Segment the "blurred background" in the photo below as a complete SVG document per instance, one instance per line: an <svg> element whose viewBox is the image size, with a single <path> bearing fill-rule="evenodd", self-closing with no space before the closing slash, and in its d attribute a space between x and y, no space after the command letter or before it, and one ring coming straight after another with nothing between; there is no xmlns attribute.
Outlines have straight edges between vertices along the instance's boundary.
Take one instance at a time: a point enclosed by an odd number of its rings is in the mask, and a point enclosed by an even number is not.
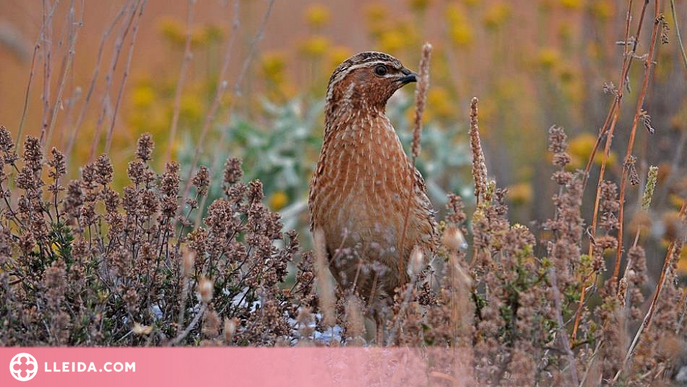
<svg viewBox="0 0 687 387"><path fill-rule="evenodd" d="M489 171L500 187L507 187L512 219L530 226L535 233L545 236L540 224L552 215L551 157L547 151L547 130L553 124L565 127L575 170L584 168L619 83L627 2L620 0L448 0L344 1L276 0L271 9L269 0L149 0L77 1L0 0L0 122L16 136L39 135L46 126L50 144L69 152L71 177L76 177L80 166L106 150L114 161L116 185L127 185L125 167L134 155L136 138L149 131L156 142L155 161L160 171L167 160L176 159L187 172L198 152L199 164L211 167L216 183L210 195L219 196L222 168L227 157L242 157L247 179L262 179L270 207L283 213L287 226L307 230L307 186L319 152L323 126L323 100L329 75L340 62L358 51L380 50L394 55L415 70L423 41L434 44L431 80L419 168L425 176L435 207L442 210L447 192L459 192L470 206L472 191L469 148L467 144L468 103L473 96L480 97L480 123ZM662 13L671 30L659 51L645 106L656 133L640 128L635 149L643 185L649 165L659 165L659 183L650 215L630 218L629 228L644 227L649 264L658 266L687 186L685 152L687 137L687 72L682 63L668 0ZM644 68L639 61L633 66L608 166L608 179L617 180ZM411 85L391 101L388 112L405 145L409 145L414 89ZM687 0L674 0L682 32L687 18ZM637 55L645 54L652 20L646 20ZM627 210L632 214L638 200L638 186L628 188ZM594 189L587 187L583 215L591 218ZM599 167L591 169L590 186L595 187Z"/></svg>

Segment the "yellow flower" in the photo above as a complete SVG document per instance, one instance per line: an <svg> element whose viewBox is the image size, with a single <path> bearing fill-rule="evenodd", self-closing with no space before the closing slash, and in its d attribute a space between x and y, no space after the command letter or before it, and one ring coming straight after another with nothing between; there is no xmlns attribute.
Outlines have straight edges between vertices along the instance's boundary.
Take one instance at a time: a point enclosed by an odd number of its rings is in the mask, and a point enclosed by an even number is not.
<svg viewBox="0 0 687 387"><path fill-rule="evenodd" d="M582 0L560 0L560 4L565 8L571 10L578 10L582 8L584 4Z"/></svg>
<svg viewBox="0 0 687 387"><path fill-rule="evenodd" d="M545 69L549 69L555 66L560 60L560 55L558 51L554 48L548 47L544 47L538 52L537 57L537 62L541 67Z"/></svg>
<svg viewBox="0 0 687 387"><path fill-rule="evenodd" d="M198 97L194 95L187 95L182 95L180 106L180 112L181 116L188 120L196 120L200 119L203 109Z"/></svg>
<svg viewBox="0 0 687 387"><path fill-rule="evenodd" d="M455 4L450 4L445 8L444 12L449 23L461 23L465 21L464 15L461 9Z"/></svg>
<svg viewBox="0 0 687 387"><path fill-rule="evenodd" d="M683 205L684 199L683 199L678 195L674 194L670 194L668 198L669 203L675 208L679 208Z"/></svg>
<svg viewBox="0 0 687 387"><path fill-rule="evenodd" d="M453 106L451 103L452 99L449 92L443 86L437 86L429 89L427 99L428 110L435 114L441 118L450 118L453 114Z"/></svg>
<svg viewBox="0 0 687 387"><path fill-rule="evenodd" d="M609 1L603 0L597 0L592 2L590 6L590 10L592 15L602 20L606 20L611 18L614 16L615 10L613 6Z"/></svg>
<svg viewBox="0 0 687 387"><path fill-rule="evenodd" d="M267 80L276 84L279 84L283 82L285 78L286 61L283 54L279 52L268 52L263 54L261 60L261 69L263 74Z"/></svg>
<svg viewBox="0 0 687 387"><path fill-rule="evenodd" d="M329 21L331 17L331 13L327 7L321 4L313 4L306 9L305 14L305 19L308 25L314 29L318 29L326 25Z"/></svg>
<svg viewBox="0 0 687 387"><path fill-rule="evenodd" d="M594 164L599 165L601 165L606 159L606 165L610 167L611 167L615 166L618 161L618 155L614 152L609 153L607 159L603 152L603 149L600 149L599 152L594 160Z"/></svg>
<svg viewBox="0 0 687 387"><path fill-rule="evenodd" d="M315 35L310 37L303 42L301 46L301 51L306 55L314 58L323 56L330 44L330 41L325 36Z"/></svg>
<svg viewBox="0 0 687 387"><path fill-rule="evenodd" d="M287 195L282 191L275 191L271 196L270 194L269 203L270 207L275 211L279 210L288 204L289 199Z"/></svg>
<svg viewBox="0 0 687 387"><path fill-rule="evenodd" d="M687 249L682 249L678 262L678 271L683 274L687 274Z"/></svg>
<svg viewBox="0 0 687 387"><path fill-rule="evenodd" d="M523 182L512 185L508 188L507 197L511 200L514 205L520 205L528 203L532 200L533 192L531 185Z"/></svg>
<svg viewBox="0 0 687 387"><path fill-rule="evenodd" d="M173 44L182 45L185 43L185 33L184 28L180 22L173 18L167 17L162 19L159 23L159 29L163 37L169 41Z"/></svg>
<svg viewBox="0 0 687 387"><path fill-rule="evenodd" d="M460 24L455 24L450 27L450 37L453 43L457 46L467 46L471 44L473 40L473 30L468 24L462 23Z"/></svg>
<svg viewBox="0 0 687 387"><path fill-rule="evenodd" d="M597 137L590 133L584 133L577 136L568 142L568 150L572 160L571 166L577 168L584 168L586 165L593 149ZM597 150L594 163L599 165L604 161L603 146L603 142ZM615 152L610 152L607 162L607 166L613 166L617 161L617 156Z"/></svg>
<svg viewBox="0 0 687 387"><path fill-rule="evenodd" d="M393 30L386 31L382 33L379 43L383 51L389 52L393 53L405 46L407 40L403 34L399 31L395 29L391 29Z"/></svg>
<svg viewBox="0 0 687 387"><path fill-rule="evenodd" d="M132 98L133 105L138 108L146 108L152 105L155 99L155 92L151 86L147 85L139 85L134 88Z"/></svg>
<svg viewBox="0 0 687 387"><path fill-rule="evenodd" d="M490 7L486 12L483 20L486 28L493 30L497 29L501 26L509 19L511 12L510 6L506 3L497 3Z"/></svg>
<svg viewBox="0 0 687 387"><path fill-rule="evenodd" d="M568 150L572 160L572 165L576 167L584 167L593 149L597 137L589 133L584 133L577 136L568 142Z"/></svg>
<svg viewBox="0 0 687 387"><path fill-rule="evenodd" d="M411 9L412 10L416 12L423 12L427 9L431 2L431 0L408 0L409 5Z"/></svg>

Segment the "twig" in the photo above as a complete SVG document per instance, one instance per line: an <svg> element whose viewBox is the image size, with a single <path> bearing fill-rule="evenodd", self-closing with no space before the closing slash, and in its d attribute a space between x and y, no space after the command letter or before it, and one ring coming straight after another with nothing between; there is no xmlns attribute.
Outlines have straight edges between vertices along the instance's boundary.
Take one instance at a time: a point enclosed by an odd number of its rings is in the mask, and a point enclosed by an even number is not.
<svg viewBox="0 0 687 387"><path fill-rule="evenodd" d="M562 315L561 297L557 282L557 278L555 268L551 267L548 272L553 292L555 316L557 323L557 337L559 338L563 352L567 358L568 362L568 367L570 371L572 386L578 386L579 382L574 354L571 349L568 334L565 328Z"/></svg>
<svg viewBox="0 0 687 387"><path fill-rule="evenodd" d="M646 94L656 49L656 43L660 26L659 15L660 8L659 0L655 0L654 19L654 25L652 30L651 41L648 54L646 58L644 76L642 86L637 102L635 113L625 156L620 188L619 203L618 224L616 259L612 279L618 281L619 279L620 266L622 254L623 238L624 203L628 174L627 165L629 165L632 155L637 127L639 122L643 104Z"/></svg>
<svg viewBox="0 0 687 387"><path fill-rule="evenodd" d="M628 52L630 24L632 19L631 12L633 0L629 0L626 21L625 36L624 40L623 63L621 69L621 75L617 92L603 126L600 131L585 168L585 175L582 187L586 187L587 180L600 143L604 136L607 136L607 143L612 135L620 112L621 102L625 91L629 73L631 67L635 56L644 19L645 12L649 1L645 0L640 16L639 23L634 38L634 42L630 51Z"/></svg>
<svg viewBox="0 0 687 387"><path fill-rule="evenodd" d="M664 264L651 302L643 321L635 335L626 355L624 362L625 365L632 356L635 349L639 341L641 335L644 330L649 328L651 323L652 318L655 311L657 302L664 284L667 274L670 269L675 249L677 245L676 240L672 240L668 248L664 260ZM681 207L679 214L680 221L684 220L685 212L687 204L687 199Z"/></svg>
<svg viewBox="0 0 687 387"><path fill-rule="evenodd" d="M207 304L203 303L199 311L196 315L192 321L182 333L169 342L169 345L172 346L179 344L196 326L204 314L207 308Z"/></svg>
<svg viewBox="0 0 687 387"><path fill-rule="evenodd" d="M240 96L244 79L250 67L253 58L257 49L258 43L262 40L265 29L273 8L275 0L270 0L258 30L250 44L248 54L244 60L240 71L234 83L233 93L235 97ZM188 193L190 179L194 171L203 150L204 141L208 130L219 104L219 100L217 97L221 97L220 90L218 87L218 93L211 109L213 117L207 116L211 119L205 122L188 176L184 196ZM232 30L237 30L239 25L238 10L238 4L235 8L236 14L232 26ZM222 131L219 141L217 143L217 151L223 145L226 135L226 131ZM237 98L232 98L228 112L232 115ZM215 169L214 162L210 169L211 177ZM226 61L228 62L230 51L230 47L227 52L227 56ZM224 88L228 85L224 81ZM204 205L205 198L200 208Z"/></svg>
<svg viewBox="0 0 687 387"><path fill-rule="evenodd" d="M21 155L22 140L22 136L26 115L28 110L28 106L30 91L34 75L35 75L35 64L38 50L41 48L41 42L43 39L47 23L43 22L39 35L34 46L30 73L26 89L22 114L19 126L17 139L15 142L17 145L17 153ZM49 18L51 18L59 2L56 1L49 13Z"/></svg>
<svg viewBox="0 0 687 387"><path fill-rule="evenodd" d="M227 87L228 83L225 79L228 70L235 39L239 25L239 0L234 0L234 16L232 22L231 35L226 46L225 53L221 68L218 77L218 81L215 94L204 120L193 161L188 172L182 196L183 199L188 196L192 181L192 177L195 172L199 157L201 147L208 130L214 119L222 97ZM201 212L203 207L199 207Z"/></svg>
<svg viewBox="0 0 687 387"><path fill-rule="evenodd" d="M128 7L128 1L122 7L104 33L101 39L96 58L96 61L92 78L84 102L81 107L76 123L73 128L68 140L65 153L67 163L68 163L77 136L84 119L87 108L89 104L95 88L95 84L99 75L105 42L116 26Z"/></svg>
<svg viewBox="0 0 687 387"><path fill-rule="evenodd" d="M95 160L102 127L107 109L110 102L109 92L110 93L112 82L124 41L132 25L137 10L141 0L135 0L132 5L127 23L123 25L115 42L114 51L109 70L105 77L106 83L102 99L102 106L97 121L91 150L89 159L91 162Z"/></svg>
<svg viewBox="0 0 687 387"><path fill-rule="evenodd" d="M418 274L413 270L410 283L408 285L402 303L394 321L392 329L386 342L386 346L390 346L394 344L395 337L397 333L400 328L400 323L411 300L412 294L417 282ZM411 255L420 254L420 261L423 260L421 251L416 246L415 249Z"/></svg>
<svg viewBox="0 0 687 387"><path fill-rule="evenodd" d="M57 117L58 110L62 107L62 98L69 72L72 68L73 58L75 54L75 47L79 30L83 25L84 2L82 0L79 17L79 21L75 24L74 5L75 0L72 0L70 7L68 19L69 28L68 51L66 55L67 60L63 70L59 84L57 95L52 111L50 124L47 133L47 138L44 144L45 148L48 149L51 143L53 132Z"/></svg>
<svg viewBox="0 0 687 387"><path fill-rule="evenodd" d="M676 31L676 35L682 58L685 69L687 70L687 54L685 50L681 36L677 19L677 15L675 7L674 0L670 0L671 10L675 31Z"/></svg>
<svg viewBox="0 0 687 387"><path fill-rule="evenodd" d="M601 183L604 178L607 162L610 152L610 148L614 131L620 114L621 101L624 93L626 83L636 50L644 19L645 11L649 0L645 0L641 13L632 49L629 49L629 36L632 17L632 10L633 0L629 0L625 26L625 33L623 55L623 61L618 89L603 126L600 130L593 149L588 160L583 179L583 189L585 188L588 180L590 170L600 143L604 136L606 137L606 142L598 180L591 226L591 240L593 241L596 236L596 232L601 192ZM577 309L575 313L575 319L571 336L572 340L575 340L581 319L581 312L584 305L586 294L586 281L582 281L580 298ZM589 256L592 256L593 243L589 244Z"/></svg>
<svg viewBox="0 0 687 387"><path fill-rule="evenodd" d="M133 25L132 35L130 41L127 59L120 87L112 116L111 124L107 136L104 151L105 154L109 153L112 140L112 137L118 111L128 77L138 30L140 21L148 0L143 0L140 7L135 23Z"/></svg>
<svg viewBox="0 0 687 387"><path fill-rule="evenodd" d="M414 191L416 183L416 171L415 166L417 157L419 156L422 127L422 119L426 104L427 93L429 86L429 70L432 47L431 43L425 43L422 48L422 54L419 66L418 84L415 92L416 106L414 124L412 147L411 164L409 170L409 176L406 201L404 219L399 247L398 272L402 279L406 270L406 261L404 257L406 237L412 199L414 201Z"/></svg>
<svg viewBox="0 0 687 387"><path fill-rule="evenodd" d="M188 0L187 15L187 28L186 32L183 59L175 91L174 108L172 120L169 137L168 146L165 157L165 161L168 162L171 160L172 150L176 136L176 135L180 113L181 98L184 84L186 77L186 72L193 55L191 51L191 45L193 33L192 29L193 25L194 7L196 3L196 0Z"/></svg>
<svg viewBox="0 0 687 387"><path fill-rule="evenodd" d="M49 114L50 110L49 107L51 79L52 69L51 65L52 47L52 13L48 12L50 1L48 0L43 0L43 22L46 27L42 35L43 47L43 92L41 98L43 102L43 114L41 128L40 140L41 146L43 146L48 125ZM54 1L55 7L59 2L59 0Z"/></svg>

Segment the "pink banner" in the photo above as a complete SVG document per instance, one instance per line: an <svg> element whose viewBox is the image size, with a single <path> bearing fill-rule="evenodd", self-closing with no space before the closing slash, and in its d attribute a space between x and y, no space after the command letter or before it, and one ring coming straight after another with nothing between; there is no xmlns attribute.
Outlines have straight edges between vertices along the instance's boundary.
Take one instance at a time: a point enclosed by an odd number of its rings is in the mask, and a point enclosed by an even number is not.
<svg viewBox="0 0 687 387"><path fill-rule="evenodd" d="M460 381L450 375L460 370L459 364L465 359L448 350L429 350L364 348L117 348L30 348L9 347L0 349L0 362L5 370L0 373L0 386L115 386L119 387L144 386L179 386L183 385L206 386L216 385L239 386L319 386L370 386L461 385Z"/></svg>

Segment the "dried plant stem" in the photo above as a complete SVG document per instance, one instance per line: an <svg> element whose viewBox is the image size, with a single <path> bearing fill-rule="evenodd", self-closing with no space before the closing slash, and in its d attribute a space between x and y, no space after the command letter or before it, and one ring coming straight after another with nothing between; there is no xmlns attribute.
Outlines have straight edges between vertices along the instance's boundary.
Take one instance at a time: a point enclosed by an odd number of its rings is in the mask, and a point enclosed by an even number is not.
<svg viewBox="0 0 687 387"><path fill-rule="evenodd" d="M473 178L475 182L474 194L477 205L479 205L482 200L487 188L487 172L484 154L481 146L481 142L479 134L478 117L478 99L473 96L470 107L470 127L469 131L471 151L473 155L472 172Z"/></svg>
<svg viewBox="0 0 687 387"><path fill-rule="evenodd" d="M571 382L573 386L577 386L579 383L579 379L575 360L575 356L571 349L570 342L567 331L566 331L562 313L561 296L557 282L556 269L552 266L548 271L548 275L553 293L554 303L554 309L556 314L557 328L557 337L561 345L562 350L566 357L568 362L568 368L570 372Z"/></svg>
<svg viewBox="0 0 687 387"><path fill-rule="evenodd" d="M35 65L37 54L38 49L40 48L40 44L36 43L34 47L29 77L26 89L23 108L19 126L17 138L16 143L17 141L18 152L21 153L22 140L23 128L28 108L28 102L32 81L35 74Z"/></svg>
<svg viewBox="0 0 687 387"><path fill-rule="evenodd" d="M654 0L654 25L652 30L651 41L648 54L645 63L645 68L642 86L638 99L628 142L621 179L619 201L618 223L619 225L617 237L617 244L616 259L612 278L618 281L622 252L622 248L624 224L624 203L626 190L626 186L629 172L627 167L631 160L638 123L640 119L643 104L646 94L656 49L656 45L660 24L659 18L660 14L660 4L659 0Z"/></svg>
<svg viewBox="0 0 687 387"><path fill-rule="evenodd" d="M148 0L142 0L135 22L133 26L132 34L129 45L129 49L127 59L120 87L112 116L112 120L106 139L106 144L104 149L104 153L109 153L118 110L120 105L123 94L128 77L138 30L140 21Z"/></svg>
<svg viewBox="0 0 687 387"><path fill-rule="evenodd" d="M677 247L679 242L677 240L673 240L668 247L664 261L664 264L649 307L645 316L631 343L624 361L626 365L632 356L641 336L642 332L650 327L651 321L656 309L656 305L665 281L667 274L671 267L674 251ZM687 207L687 199L683 204L679 212L679 217L680 221L684 221L685 215L685 211Z"/></svg>
<svg viewBox="0 0 687 387"><path fill-rule="evenodd" d="M95 132L89 158L90 162L94 161L100 139L102 127L107 109L110 104L110 97L109 95L114 75L126 36L131 28L137 10L141 0L136 0L131 4L130 14L126 23L121 28L119 34L116 39L115 43L113 56L111 60L110 67L105 77L106 83L103 93L101 106L96 125Z"/></svg>
<svg viewBox="0 0 687 387"><path fill-rule="evenodd" d="M82 105L76 122L69 136L68 142L65 149L66 162L68 162L70 157L78 134L84 119L87 108L89 104L95 88L95 84L99 75L105 43L107 39L114 29L124 14L128 7L128 3L125 3L102 35L96 58L96 61L92 78L86 96Z"/></svg>
<svg viewBox="0 0 687 387"><path fill-rule="evenodd" d="M44 55L43 60L43 92L42 96L43 106L43 114L40 138L41 144L43 147L47 130L50 111L50 99L51 83L52 69L51 65L52 47L52 21L53 13L49 11L50 0L43 0L43 23L45 27L41 36L43 42L42 46ZM53 7L56 7L60 0L56 0Z"/></svg>
<svg viewBox="0 0 687 387"><path fill-rule="evenodd" d="M632 49L628 50L630 42L629 32L632 18L631 15L633 0L629 0L628 5L628 10L626 16L625 34L624 39L623 63L621 69L621 73L618 90L607 115L604 124L600 130L598 136L588 160L585 170L585 174L583 186L586 187L587 180L599 146L604 136L612 137L616 122L620 113L621 103L627 84L629 72L638 46L639 37L642 29L646 9L649 1L645 1L640 15L639 22L632 45Z"/></svg>
<svg viewBox="0 0 687 387"><path fill-rule="evenodd" d="M399 311L396 315L394 320L392 329L386 342L386 346L392 346L395 340L397 334L400 328L402 319L403 319L407 308L410 303L413 292L417 281L418 273L413 272L411 277L410 282L407 286ZM422 254L418 247L416 247L412 254ZM377 344L381 346L382 342ZM379 326L377 331L380 331Z"/></svg>
<svg viewBox="0 0 687 387"><path fill-rule="evenodd" d="M79 21L75 23L74 0L72 0L70 7L68 19L67 17L69 27L68 50L66 54L66 63L62 72L57 93L57 97L53 106L50 123L47 133L47 138L44 143L44 148L47 149L51 144L53 132L57 117L58 110L62 107L62 98L68 76L73 64L73 58L75 54L75 47L78 35L78 29L82 27L83 25L84 1L82 0L79 18Z"/></svg>
<svg viewBox="0 0 687 387"><path fill-rule="evenodd" d="M409 176L406 202L404 218L399 247L398 272L402 279L406 270L406 263L404 259L406 236L411 205L411 201L414 200L414 190L416 183L415 163L420 151L420 147L422 127L422 119L426 105L427 93L429 86L429 69L432 50L432 45L428 42L423 45L421 58L419 66L419 78L415 93L416 105L413 134L411 162L409 170Z"/></svg>
<svg viewBox="0 0 687 387"><path fill-rule="evenodd" d="M185 330L172 340L169 343L170 346L174 346L180 343L197 325L207 309L207 304L203 302L200 309L191 322L186 328Z"/></svg>
<svg viewBox="0 0 687 387"><path fill-rule="evenodd" d="M603 126L600 131L588 161L583 179L583 190L586 185L591 168L598 148L605 135L606 141L604 152L604 157L602 160L599 175L592 219L591 232L591 240L595 240L601 192L601 183L604 179L607 162L610 154L610 148L615 128L620 115L622 99L628 78L630 68L632 64L634 55L638 46L638 41L641 31L648 1L644 2L632 49L629 49L630 31L632 16L632 10L633 0L629 0L626 18L622 69L617 93L610 108ZM586 297L588 277L586 273L582 273L583 278L580 293L580 298L576 312L571 337L573 341L575 340L581 319L581 311L584 306ZM592 256L593 245L590 241L589 248L589 256Z"/></svg>
<svg viewBox="0 0 687 387"><path fill-rule="evenodd" d="M252 41L250 45L248 54L242 64L241 69L237 77L233 90L233 94L234 98L230 101L228 112L228 118L233 115L237 101L242 93L243 80L247 74L257 49L258 44L262 39L272 8L274 4L274 0L273 0L268 4L268 8L265 13L262 20L261 25ZM219 154L223 148L227 133L227 130L222 130L215 150L215 154ZM210 171L211 177L224 160L218 159L211 166ZM207 197L203 197L200 208L204 207ZM200 215L196 219L196 226L200 225ZM238 26L238 20L236 25Z"/></svg>
<svg viewBox="0 0 687 387"><path fill-rule="evenodd" d="M670 0L671 12L678 42L679 47L685 69L687 70L687 57L679 28L674 0Z"/></svg>
<svg viewBox="0 0 687 387"><path fill-rule="evenodd" d="M231 117L234 112L237 100L242 96L243 82L246 75L247 75L258 48L258 43L262 41L265 29L274 4L274 0L271 0L264 15L260 26L249 46L248 53L242 63L240 71L236 79L233 89L233 94L234 98L230 101L227 117ZM226 138L227 130L221 131L219 140L218 140L215 153L219 153L224 145L224 142ZM217 160L215 166L224 161L222 160Z"/></svg>
<svg viewBox="0 0 687 387"><path fill-rule="evenodd" d="M23 144L22 137L25 120L28 109L28 105L31 87L35 72L36 59L38 51L41 47L41 43L46 29L46 23L44 22L41 27L41 30L34 46L29 77L27 84L21 118L18 130L18 134L16 142L17 146L17 152L21 155L21 148ZM51 18L59 3L57 0L49 11L49 18Z"/></svg>
<svg viewBox="0 0 687 387"><path fill-rule="evenodd" d="M193 29L194 7L196 3L196 0L188 0L187 11L187 27L184 46L184 52L179 77L176 86L172 121L169 136L168 145L165 156L165 161L167 162L171 161L172 151L176 135L180 113L181 102L181 98L186 77L187 68L191 61L193 55L191 51L191 45L193 33Z"/></svg>
<svg viewBox="0 0 687 387"><path fill-rule="evenodd" d="M239 1L235 0L233 10L234 16L232 22L231 35L226 46L224 58L221 67L218 77L218 82L215 94L204 120L194 157L188 172L182 196L182 198L187 197L192 181L191 179L194 174L200 156L203 143L211 125L213 123L223 95L227 88L229 82L225 79L233 52L233 48L239 25Z"/></svg>
<svg viewBox="0 0 687 387"><path fill-rule="evenodd" d="M421 135L423 123L422 122L426 104L427 94L429 86L429 68L432 50L432 45L429 43L424 43L422 50L422 55L420 63L419 76L418 84L415 92L416 104L416 108L414 118L414 125L412 147L412 154L413 162L419 156L421 145Z"/></svg>

